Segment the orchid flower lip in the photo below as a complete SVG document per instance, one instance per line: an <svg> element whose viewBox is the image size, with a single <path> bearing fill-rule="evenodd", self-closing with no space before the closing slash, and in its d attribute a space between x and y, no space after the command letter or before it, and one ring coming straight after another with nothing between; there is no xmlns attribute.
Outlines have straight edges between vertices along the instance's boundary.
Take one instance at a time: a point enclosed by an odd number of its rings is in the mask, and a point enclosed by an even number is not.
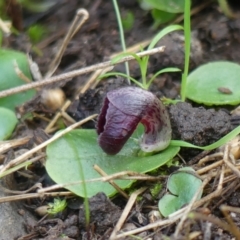
<svg viewBox="0 0 240 240"><path fill-rule="evenodd" d="M148 91L135 87L124 87L112 91L108 93L104 101L103 106L99 115L97 124L98 142L101 148L108 154L117 154L122 148L133 133L139 123L143 124L145 128L145 132L141 138L140 145L141 149L146 152L159 151L164 149L169 145L171 138L171 127L169 117L164 105L161 102L155 95Z"/></svg>

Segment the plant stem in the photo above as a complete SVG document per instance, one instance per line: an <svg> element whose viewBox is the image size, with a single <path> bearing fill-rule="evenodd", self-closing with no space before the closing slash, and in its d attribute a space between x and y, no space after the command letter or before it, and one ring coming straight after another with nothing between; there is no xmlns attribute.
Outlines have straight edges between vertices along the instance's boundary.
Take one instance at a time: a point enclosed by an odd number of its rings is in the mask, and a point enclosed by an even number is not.
<svg viewBox="0 0 240 240"><path fill-rule="evenodd" d="M184 17L184 28L185 46L185 59L184 68L184 72L182 76L181 89L181 97L182 101L185 101L186 97L186 89L187 79L189 68L190 51L191 43L191 33L190 16L191 2L190 0L186 0L185 2Z"/></svg>
<svg viewBox="0 0 240 240"><path fill-rule="evenodd" d="M118 6L117 1L118 0L112 0L113 2L114 7L116 15L119 28L120 37L121 41L122 48L125 53L126 51L126 47L124 33L122 24L121 17ZM125 62L125 67L127 76L130 76L129 67L128 62ZM128 77L128 82L130 86L130 80Z"/></svg>

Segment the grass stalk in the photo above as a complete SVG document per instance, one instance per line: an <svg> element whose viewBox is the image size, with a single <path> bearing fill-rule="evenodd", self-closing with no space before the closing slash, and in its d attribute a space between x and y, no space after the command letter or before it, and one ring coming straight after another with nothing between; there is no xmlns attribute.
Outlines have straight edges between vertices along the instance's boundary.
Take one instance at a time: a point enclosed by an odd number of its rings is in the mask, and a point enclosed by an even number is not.
<svg viewBox="0 0 240 240"><path fill-rule="evenodd" d="M186 0L185 2L184 17L184 28L185 46L185 57L184 68L184 72L182 76L181 89L181 97L182 101L185 101L186 97L186 90L187 78L189 70L190 51L191 43L191 27L190 18L191 2L190 0Z"/></svg>
<svg viewBox="0 0 240 240"><path fill-rule="evenodd" d="M112 0L114 7L116 15L119 28L119 31L121 43L123 51L124 52L126 52L126 46L125 42L124 31L123 29L121 17L119 9L117 2L117 0ZM129 67L129 66L128 62L125 62L125 67L127 76L130 76ZM130 86L130 80L128 77L127 81L128 79L128 83Z"/></svg>

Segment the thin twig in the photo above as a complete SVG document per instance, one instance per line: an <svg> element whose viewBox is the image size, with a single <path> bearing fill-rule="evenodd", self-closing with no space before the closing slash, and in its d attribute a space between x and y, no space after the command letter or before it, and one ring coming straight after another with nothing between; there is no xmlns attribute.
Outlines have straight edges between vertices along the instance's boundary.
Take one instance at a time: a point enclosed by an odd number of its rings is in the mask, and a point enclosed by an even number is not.
<svg viewBox="0 0 240 240"><path fill-rule="evenodd" d="M108 61L90 66L77 70L71 71L67 73L60 74L60 75L49 78L42 81L37 82L33 82L25 85L20 86L6 90L0 92L0 98L15 94L21 92L34 88L40 87L58 82L76 77L77 76L85 74L96 70L101 69L118 64L123 62L130 61L135 59L132 55L121 58L118 62L114 63L112 61ZM149 55L152 55L164 51L165 47L161 46L163 47L158 47L153 49L144 51L136 54L137 56L141 57Z"/></svg>
<svg viewBox="0 0 240 240"><path fill-rule="evenodd" d="M111 184L121 195L127 199L129 199L129 196L116 184L113 180L109 180L109 184ZM105 177L109 176L99 167L99 166L95 164L93 167L94 169L95 170L101 175Z"/></svg>
<svg viewBox="0 0 240 240"><path fill-rule="evenodd" d="M208 216L202 213L194 212L195 213L190 213L189 217L192 219L208 221L209 222L211 222L216 225L220 227L225 230L230 232L231 230L230 226L228 224L213 216L209 215Z"/></svg>
<svg viewBox="0 0 240 240"><path fill-rule="evenodd" d="M221 161L218 161L212 164L202 168L196 171L198 173L196 174L202 175L204 173L216 168L217 167L222 165L223 164L223 160L219 160Z"/></svg>
<svg viewBox="0 0 240 240"><path fill-rule="evenodd" d="M116 235L119 230L120 230L128 215L130 211L136 200L137 196L144 192L147 188L148 187L145 187L141 188L132 193L126 205L118 222L115 226L113 231L109 239L112 240L116 239Z"/></svg>
<svg viewBox="0 0 240 240"><path fill-rule="evenodd" d="M16 201L27 199L36 198L48 197L65 196L70 196L74 194L71 192L53 192L51 193L33 193L18 195L2 197L0 199L0 203Z"/></svg>
<svg viewBox="0 0 240 240"><path fill-rule="evenodd" d="M18 77L24 81L26 83L30 83L32 82L20 69L16 60L14 60L13 65L14 65L14 69Z"/></svg>
<svg viewBox="0 0 240 240"><path fill-rule="evenodd" d="M0 28L7 36L10 35L11 31L11 22L9 21L3 21L1 17L0 20Z"/></svg>
<svg viewBox="0 0 240 240"><path fill-rule="evenodd" d="M34 162L38 161L42 158L46 156L45 154L39 154L39 155L31 159L26 161L11 168L6 170L4 173L5 176L17 171L20 170L20 169L25 167L25 168ZM3 166L2 170L4 168Z"/></svg>
<svg viewBox="0 0 240 240"><path fill-rule="evenodd" d="M31 138L32 137L23 137L25 138L16 139L5 141L0 141L0 154L2 154L9 150L10 149L12 149L19 146L26 144Z"/></svg>
<svg viewBox="0 0 240 240"><path fill-rule="evenodd" d="M69 126L69 127L60 132L59 132L56 134L51 138L44 142L27 152L21 155L15 159L11 161L1 169L0 174L0 178L7 175L9 175L4 172L8 169L19 164L20 164L25 161L26 157L27 158L36 152L45 147L49 144L58 139L67 133L90 120L94 119L97 115L97 113L86 118L81 121Z"/></svg>
<svg viewBox="0 0 240 240"><path fill-rule="evenodd" d="M233 164L229 162L229 145L226 145L224 153L224 157L223 159L224 163L228 166L237 177L240 178L240 172Z"/></svg>
<svg viewBox="0 0 240 240"><path fill-rule="evenodd" d="M228 211L232 211L230 210L231 208L231 206L229 210L228 206L224 205L220 207L221 210L230 227L230 233L234 236L239 240L240 238L240 233L239 229L233 221L228 212Z"/></svg>
<svg viewBox="0 0 240 240"><path fill-rule="evenodd" d="M75 17L64 39L54 59L51 63L48 71L46 75L45 74L45 78L48 78L53 75L53 74L59 65L63 55L69 42L72 38L79 30L86 20L88 19L89 15L87 10L83 9L78 9Z"/></svg>
<svg viewBox="0 0 240 240"><path fill-rule="evenodd" d="M63 112L70 106L71 102L70 100L66 100L66 101L62 107L61 108L59 112L57 112L57 113L51 121L47 126L45 129L45 132L48 133L49 133L52 128L53 128L55 124L58 120L61 115L61 112Z"/></svg>
<svg viewBox="0 0 240 240"><path fill-rule="evenodd" d="M149 230L163 226L171 224L177 221L181 216L182 215L177 215L169 219L156 221L156 222L149 224L143 227L139 227L139 228L122 233L118 234L114 239L120 239L127 236L136 234Z"/></svg>
<svg viewBox="0 0 240 240"><path fill-rule="evenodd" d="M44 192L53 191L61 188L65 188L70 186L77 185L85 183L101 181L104 182L108 182L111 180L121 179L122 180L138 180L153 181L157 181L168 178L165 176L156 177L154 176L149 176L145 174L141 174L136 172L128 171L122 171L124 172L120 172L109 175L105 177L96 178L85 180L81 180L64 184L56 184L49 187L43 188L38 190L38 192Z"/></svg>

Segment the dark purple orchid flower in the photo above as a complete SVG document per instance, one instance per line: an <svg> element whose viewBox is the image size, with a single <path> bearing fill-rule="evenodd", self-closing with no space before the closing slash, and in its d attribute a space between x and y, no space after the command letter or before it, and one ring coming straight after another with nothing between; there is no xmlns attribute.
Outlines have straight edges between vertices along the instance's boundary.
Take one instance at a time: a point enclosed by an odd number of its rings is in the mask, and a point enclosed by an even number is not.
<svg viewBox="0 0 240 240"><path fill-rule="evenodd" d="M169 145L171 138L171 127L169 117L164 105L162 103L155 95L148 91L134 87L126 87L108 92L103 104L103 106L99 115L97 126L97 132L99 136L98 141L101 148L108 154L114 155L118 153L134 131L139 123L143 124L145 128L145 131L140 141L140 147L145 152L151 152L163 150Z"/></svg>

